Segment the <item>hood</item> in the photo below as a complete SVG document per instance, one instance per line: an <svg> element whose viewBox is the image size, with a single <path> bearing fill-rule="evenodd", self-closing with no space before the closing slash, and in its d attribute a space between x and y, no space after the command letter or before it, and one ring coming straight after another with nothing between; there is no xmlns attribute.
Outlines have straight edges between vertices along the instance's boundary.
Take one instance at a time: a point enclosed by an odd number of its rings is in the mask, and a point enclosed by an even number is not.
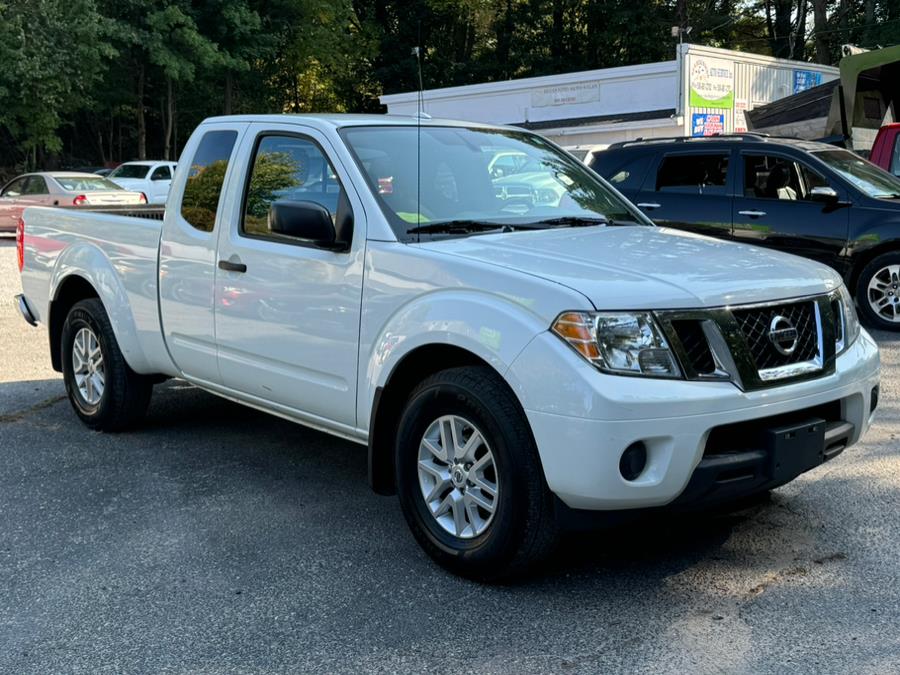
<svg viewBox="0 0 900 675"><path fill-rule="evenodd" d="M724 241L670 229L645 226L570 228L473 236L467 238L425 242L422 246L434 251L502 266L562 284L582 293L599 309L663 309L713 307L787 299L826 292L840 285L841 277L828 267L799 257L767 249Z"/></svg>

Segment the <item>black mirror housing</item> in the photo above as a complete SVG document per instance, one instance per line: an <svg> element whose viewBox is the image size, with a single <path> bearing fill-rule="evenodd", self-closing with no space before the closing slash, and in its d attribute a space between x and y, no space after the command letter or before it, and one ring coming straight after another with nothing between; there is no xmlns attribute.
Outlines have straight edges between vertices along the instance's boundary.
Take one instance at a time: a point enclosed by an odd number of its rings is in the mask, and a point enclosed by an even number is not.
<svg viewBox="0 0 900 675"><path fill-rule="evenodd" d="M269 231L275 234L300 239L321 248L332 249L339 249L345 247L345 242L337 242L335 226L330 213L326 208L317 203L309 201L279 201L271 204L268 216Z"/></svg>

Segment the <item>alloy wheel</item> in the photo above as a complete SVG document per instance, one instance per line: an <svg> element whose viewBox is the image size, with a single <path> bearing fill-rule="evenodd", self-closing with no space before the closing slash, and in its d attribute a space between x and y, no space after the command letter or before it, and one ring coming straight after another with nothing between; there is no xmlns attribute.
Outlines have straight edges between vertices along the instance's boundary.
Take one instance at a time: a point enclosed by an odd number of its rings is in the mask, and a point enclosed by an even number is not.
<svg viewBox="0 0 900 675"><path fill-rule="evenodd" d="M430 424L423 435L418 451L418 478L422 496L431 515L445 532L462 539L470 539L484 533L490 525L497 507L500 487L493 453L482 432L468 420L458 415L444 415Z"/></svg>

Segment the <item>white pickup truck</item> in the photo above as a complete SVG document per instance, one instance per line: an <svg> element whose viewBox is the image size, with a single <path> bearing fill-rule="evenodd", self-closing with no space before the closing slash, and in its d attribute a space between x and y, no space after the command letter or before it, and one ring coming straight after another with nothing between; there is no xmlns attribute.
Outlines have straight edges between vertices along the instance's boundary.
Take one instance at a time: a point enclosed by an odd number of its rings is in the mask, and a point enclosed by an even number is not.
<svg viewBox="0 0 900 675"><path fill-rule="evenodd" d="M77 415L92 429L119 431L141 420L154 384L167 377L181 378L213 393L368 446L370 482L378 493L397 493L412 532L426 551L445 567L475 578L495 578L523 570L549 552L559 529L592 513L670 506L690 508L769 490L838 455L865 434L877 404L880 365L877 345L860 325L851 299L836 272L790 255L657 228L596 174L545 139L522 130L417 118L336 115L225 117L204 121L184 148L162 220L49 208L27 208L17 234L24 295L17 299L24 318L49 328L50 352ZM499 153L522 153L529 158L527 174L492 177L487 167Z"/></svg>

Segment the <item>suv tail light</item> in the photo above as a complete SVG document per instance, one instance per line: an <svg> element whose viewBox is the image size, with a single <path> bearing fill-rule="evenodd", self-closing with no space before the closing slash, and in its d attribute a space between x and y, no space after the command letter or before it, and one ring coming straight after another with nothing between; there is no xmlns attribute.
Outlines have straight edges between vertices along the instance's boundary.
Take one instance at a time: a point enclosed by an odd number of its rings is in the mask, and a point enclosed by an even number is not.
<svg viewBox="0 0 900 675"><path fill-rule="evenodd" d="M74 198L73 203L74 206L82 206L87 204L87 197L84 195L79 195Z"/></svg>
<svg viewBox="0 0 900 675"><path fill-rule="evenodd" d="M16 232L16 238L17 260L19 272L22 273L24 266L24 238L25 224L23 216L18 218Z"/></svg>

